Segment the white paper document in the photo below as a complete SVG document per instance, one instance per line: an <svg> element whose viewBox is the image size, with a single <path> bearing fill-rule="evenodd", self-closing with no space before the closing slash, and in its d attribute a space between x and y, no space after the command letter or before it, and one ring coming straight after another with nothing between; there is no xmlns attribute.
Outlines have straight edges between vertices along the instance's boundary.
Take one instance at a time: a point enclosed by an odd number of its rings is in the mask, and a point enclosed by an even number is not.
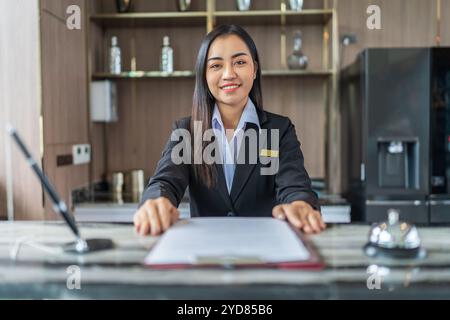
<svg viewBox="0 0 450 320"><path fill-rule="evenodd" d="M216 218L196 218L179 221L164 233L145 259L145 263L153 265L176 264L227 263L275 263L304 261L310 259L310 254L300 238L296 235L287 222L271 218L243 218L220 217Z"/></svg>

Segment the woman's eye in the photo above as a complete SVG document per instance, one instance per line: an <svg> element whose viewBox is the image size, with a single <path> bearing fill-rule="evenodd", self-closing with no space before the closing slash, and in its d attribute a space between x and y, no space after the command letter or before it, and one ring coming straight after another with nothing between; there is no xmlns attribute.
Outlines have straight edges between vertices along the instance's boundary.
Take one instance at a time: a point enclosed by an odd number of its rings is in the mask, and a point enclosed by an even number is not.
<svg viewBox="0 0 450 320"><path fill-rule="evenodd" d="M246 61L240 60L236 62L236 64L241 65L242 65L246 64Z"/></svg>
<svg viewBox="0 0 450 320"><path fill-rule="evenodd" d="M210 68L215 69L217 69L221 66L217 64L213 64L215 65L211 65Z"/></svg>

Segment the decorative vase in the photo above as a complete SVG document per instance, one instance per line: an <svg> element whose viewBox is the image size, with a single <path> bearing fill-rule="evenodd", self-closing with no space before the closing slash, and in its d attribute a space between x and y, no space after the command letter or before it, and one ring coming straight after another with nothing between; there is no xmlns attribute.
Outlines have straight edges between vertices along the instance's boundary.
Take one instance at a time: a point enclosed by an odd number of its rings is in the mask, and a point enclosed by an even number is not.
<svg viewBox="0 0 450 320"><path fill-rule="evenodd" d="M191 0L176 0L176 4L177 4L178 11L188 11L190 7L191 3Z"/></svg>
<svg viewBox="0 0 450 320"><path fill-rule="evenodd" d="M251 0L236 0L236 5L238 10L241 11L246 11L250 9L251 4Z"/></svg>
<svg viewBox="0 0 450 320"><path fill-rule="evenodd" d="M287 62L289 69L297 69L303 70L307 68L308 64L308 56L304 55L301 49L302 49L302 40L301 33L302 32L298 31L295 33L294 40L294 48L292 54L288 56Z"/></svg>
<svg viewBox="0 0 450 320"><path fill-rule="evenodd" d="M116 0L116 3L117 11L121 13L128 12L130 9L132 4L132 0Z"/></svg>

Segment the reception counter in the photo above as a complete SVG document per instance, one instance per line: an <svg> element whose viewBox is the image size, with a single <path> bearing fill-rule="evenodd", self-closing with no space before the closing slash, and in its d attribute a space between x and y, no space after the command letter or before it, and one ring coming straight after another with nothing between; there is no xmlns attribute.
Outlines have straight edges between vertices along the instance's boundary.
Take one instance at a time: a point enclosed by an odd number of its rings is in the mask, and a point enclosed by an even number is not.
<svg viewBox="0 0 450 320"><path fill-rule="evenodd" d="M138 203L124 203L120 204L111 202L87 202L78 204L75 206L74 211L77 221L82 222L95 222L118 223L133 223L133 217L138 207ZM348 204L338 205L321 205L321 211L323 218L326 223L349 223L351 219L350 216L350 207ZM190 208L188 202L181 202L178 208L180 213L180 218L190 218Z"/></svg>
<svg viewBox="0 0 450 320"><path fill-rule="evenodd" d="M202 269L180 270L150 270L143 265L144 258L158 239L157 237L141 237L135 233L131 224L81 223L81 231L84 237L111 238L116 242L116 249L80 256L63 253L59 245L74 240L69 230L62 222L0 222L0 298L34 298L132 299L139 298L162 299L375 299L383 298L430 299L450 299L450 227L418 227L427 253L426 258L419 260L380 260L366 257L362 251L369 229L369 225L331 225L321 234L308 236L308 240L315 246L325 263L325 268L320 271L261 269Z"/></svg>

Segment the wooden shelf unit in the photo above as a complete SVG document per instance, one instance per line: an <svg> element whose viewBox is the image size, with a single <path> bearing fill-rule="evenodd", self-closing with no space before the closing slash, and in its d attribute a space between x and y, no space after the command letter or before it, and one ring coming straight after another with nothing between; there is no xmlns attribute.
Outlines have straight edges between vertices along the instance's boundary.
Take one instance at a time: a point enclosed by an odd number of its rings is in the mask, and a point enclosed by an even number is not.
<svg viewBox="0 0 450 320"><path fill-rule="evenodd" d="M184 93L190 86L193 90L193 80L195 76L193 69L197 50L202 28L205 34L219 24L230 23L243 25L254 36L253 30L258 30L256 37L266 37L266 31L269 27L273 33L278 33L278 40L274 37L270 38L270 45L260 40L263 45L257 45L261 55L261 48L265 50L267 66L262 65L263 83L269 82L270 97L280 94L276 90L284 90L284 81L292 85L292 81L298 79L305 91L306 104L313 104L310 92L321 95L323 102L323 108L319 108L317 112L323 112L323 133L316 138L323 144L323 151L315 154L313 158L320 157L310 162L314 168L312 177L325 178L329 190L330 164L337 159L337 154L333 149L335 132L333 128L337 117L338 107L339 37L338 33L337 0L323 0L323 8L306 8L298 12L287 9L287 0L272 0L273 7L266 9L259 7L249 11L229 10L231 3L217 2L220 0L192 0L202 4L192 11L177 12L173 4L170 11L144 11L124 13L115 13L111 3L106 11L89 13L89 25L103 41L103 48L95 52L89 47L91 60L89 68L90 78L94 80L121 80L121 89L130 79L131 92L137 92L138 79L166 79L167 90L163 90L163 94L169 94L169 90L179 89ZM143 50L136 45L140 40L143 29L159 36L164 33L171 34L171 42L189 51L181 65L174 65L176 71L170 74L163 73L156 70L161 37L156 42L144 44L154 48L144 51L151 53L143 58ZM315 31L315 38L304 41L314 41L316 53L320 41L321 53L308 55L310 59L310 68L306 70L291 70L287 68L286 59L289 54L290 31L298 27L305 29L304 39L308 36L309 28L320 28L320 33ZM130 45L130 51L123 56L125 62L122 73L117 75L105 72L105 63L101 65L97 62L106 58L106 40L114 33L119 33L127 42L132 37L138 39ZM286 110L295 110L295 105L302 106L302 98L298 101L292 100L295 95L291 88L288 96L292 98L286 102L291 106ZM274 112L287 113L284 106L276 106ZM294 111L295 115L287 114L296 122L300 111ZM305 4L315 5L314 0L305 0ZM102 58L93 58L100 52L104 53ZM311 147L306 153L312 154L316 147ZM136 66L136 57L139 53L138 64ZM288 98L281 94L283 101ZM188 42L184 37L192 37ZM169 5L160 3L160 7ZM128 64L134 57L134 63ZM302 141L303 146L309 142ZM110 165L115 168L121 165ZM279 10L275 8L277 2ZM177 81L172 84L171 79ZM155 162L156 157L150 161ZM185 47L190 43L190 48ZM152 64L148 60L153 59Z"/></svg>
<svg viewBox="0 0 450 320"><path fill-rule="evenodd" d="M184 70L179 70L169 73L158 71L137 71L123 72L119 74L104 73L100 72L92 74L92 79L97 80L104 79L108 79L112 80L117 79L136 79L143 78L141 79L150 78L191 78L195 77L194 71ZM312 76L324 77L332 75L333 71L331 70L262 70L262 76L303 76L307 77Z"/></svg>

